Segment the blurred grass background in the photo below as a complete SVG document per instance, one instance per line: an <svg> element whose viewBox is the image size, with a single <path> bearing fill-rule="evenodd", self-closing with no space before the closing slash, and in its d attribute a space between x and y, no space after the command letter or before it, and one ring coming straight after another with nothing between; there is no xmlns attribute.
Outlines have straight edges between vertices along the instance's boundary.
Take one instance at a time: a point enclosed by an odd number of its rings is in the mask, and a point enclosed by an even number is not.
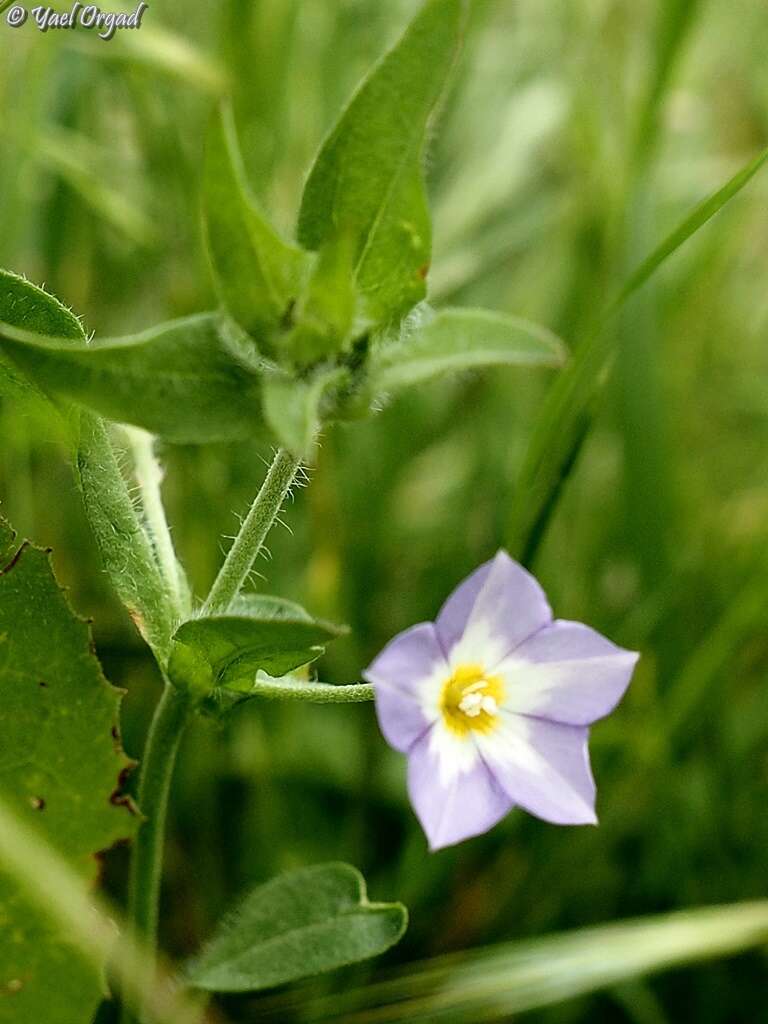
<svg viewBox="0 0 768 1024"><path fill-rule="evenodd" d="M247 706L221 726L200 722L191 733L181 763L169 846L163 932L167 947L179 956L193 950L237 892L287 867L338 857L362 867L374 898L402 898L412 910L411 930L387 963L688 906L762 897L765 893L768 807L768 402L767 175L763 173L661 271L615 324L618 358L596 421L533 565L560 617L583 619L644 657L621 711L592 733L601 828L561 830L516 813L484 838L431 857L405 798L403 762L381 740L370 707ZM576 347L626 275L692 206L744 164L768 139L768 10L753 0L476 0L463 58L431 149L429 172L435 222L432 301L491 306L542 321ZM101 335L131 331L215 305L201 240L197 187L205 128L217 96L231 91L254 190L289 231L310 159L348 93L416 7L414 0L343 0L318 5L291 0L178 4L154 0L140 31L103 43L91 35L0 27L0 264L49 287ZM323 679L351 682L392 633L432 616L455 583L504 543L515 502L515 480L550 373L506 371L432 385L397 401L376 418L327 435L309 489L298 492L272 542L264 586L353 627L321 665ZM125 687L124 743L136 756L160 684L148 656L104 580L77 500L58 423L42 408L0 403L0 495L3 511L23 533L54 548L57 570L81 612L93 615L99 649L112 682ZM725 1024L758 1020L765 987L765 957L757 955L687 969L531 1014L531 1021ZM245 445L168 449L166 493L176 544L201 596L263 475L269 444L263 437ZM288 1005L237 998L225 1007L232 1021L288 1020ZM308 986L316 994L367 977L367 967ZM124 852L109 857L107 881L120 890Z"/></svg>

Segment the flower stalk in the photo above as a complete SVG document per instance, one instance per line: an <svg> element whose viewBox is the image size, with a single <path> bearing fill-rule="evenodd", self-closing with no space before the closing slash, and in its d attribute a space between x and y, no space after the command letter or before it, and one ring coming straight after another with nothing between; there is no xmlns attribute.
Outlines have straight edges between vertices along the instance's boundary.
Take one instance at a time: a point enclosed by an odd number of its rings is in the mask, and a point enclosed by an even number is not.
<svg viewBox="0 0 768 1024"><path fill-rule="evenodd" d="M226 612L238 595L262 548L265 540L280 511L300 468L301 462L283 449L278 449L265 480L251 507L212 587L203 609L204 615Z"/></svg>
<svg viewBox="0 0 768 1024"><path fill-rule="evenodd" d="M182 737L189 719L192 702L190 696L167 683L156 709L145 746L137 801L145 818L138 832L132 855L128 905L129 918L135 934L148 955L156 956L160 889L165 831L170 789L177 756ZM126 1010L123 1017L124 1024L134 1024L136 1019ZM146 990L151 988L152 979L147 979ZM141 1024L145 1024L141 1014L138 1019Z"/></svg>

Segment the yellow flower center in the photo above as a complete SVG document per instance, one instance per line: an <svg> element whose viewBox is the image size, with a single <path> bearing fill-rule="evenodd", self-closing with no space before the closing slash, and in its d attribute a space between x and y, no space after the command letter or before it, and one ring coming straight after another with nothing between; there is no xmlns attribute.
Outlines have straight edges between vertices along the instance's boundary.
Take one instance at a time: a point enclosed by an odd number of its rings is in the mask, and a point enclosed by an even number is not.
<svg viewBox="0 0 768 1024"><path fill-rule="evenodd" d="M486 675L482 666L474 664L465 664L457 667L443 685L440 697L440 708L444 723L453 733L463 738L473 731L487 734L496 727L498 711L504 696L503 684L500 677Z"/></svg>

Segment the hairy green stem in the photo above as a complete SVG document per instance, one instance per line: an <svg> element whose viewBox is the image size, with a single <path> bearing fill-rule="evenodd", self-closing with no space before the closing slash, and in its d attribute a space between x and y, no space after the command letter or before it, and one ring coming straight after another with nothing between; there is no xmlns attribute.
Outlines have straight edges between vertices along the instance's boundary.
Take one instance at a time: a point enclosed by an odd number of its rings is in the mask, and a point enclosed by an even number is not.
<svg viewBox="0 0 768 1024"><path fill-rule="evenodd" d="M186 595L161 495L163 472L154 452L154 437L140 428L125 426L123 430L132 455L136 480L140 489L142 505L146 520L146 526L155 550L160 569L168 589L173 609L180 619L188 609Z"/></svg>
<svg viewBox="0 0 768 1024"><path fill-rule="evenodd" d="M138 832L133 851L129 892L129 920L136 935L148 953L155 956L157 948L158 911L166 818L171 782L180 742L188 720L192 702L190 696L166 683L165 691L156 708L144 750L138 795L139 807L145 819ZM125 1024L132 1020L130 1016L124 1016Z"/></svg>
<svg viewBox="0 0 768 1024"><path fill-rule="evenodd" d="M227 611L235 599L252 568L268 533L275 521L300 467L299 461L283 449L279 449L264 481L250 509L215 581L203 609L203 614L213 614Z"/></svg>
<svg viewBox="0 0 768 1024"><path fill-rule="evenodd" d="M323 683L304 683L272 681L257 679L252 685L248 694L273 699L300 701L316 703L345 703L370 701L374 699L374 689L372 685L363 683L343 685L334 685Z"/></svg>

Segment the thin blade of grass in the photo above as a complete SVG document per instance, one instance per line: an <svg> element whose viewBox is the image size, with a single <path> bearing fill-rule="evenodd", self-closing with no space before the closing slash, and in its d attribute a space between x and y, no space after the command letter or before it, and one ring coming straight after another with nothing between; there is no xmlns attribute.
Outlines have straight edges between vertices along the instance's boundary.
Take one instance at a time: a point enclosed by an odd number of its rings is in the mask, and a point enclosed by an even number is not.
<svg viewBox="0 0 768 1024"><path fill-rule="evenodd" d="M679 248L736 196L768 160L768 147L736 174L723 186L698 205L635 270L550 390L532 435L518 481L516 499L508 532L508 547L525 563L531 563L555 507L563 485L574 466L591 425L594 405L610 366L615 336L607 328L612 318L623 306Z"/></svg>
<svg viewBox="0 0 768 1024"><path fill-rule="evenodd" d="M401 1021L470 1024L506 1019L509 1015L554 1004L665 969L738 953L768 942L768 901L703 908L575 931L536 940L485 948L470 954L438 958L402 972L383 982L315 1001L308 1006L304 1021L335 1021L344 1024L394 1024Z"/></svg>

